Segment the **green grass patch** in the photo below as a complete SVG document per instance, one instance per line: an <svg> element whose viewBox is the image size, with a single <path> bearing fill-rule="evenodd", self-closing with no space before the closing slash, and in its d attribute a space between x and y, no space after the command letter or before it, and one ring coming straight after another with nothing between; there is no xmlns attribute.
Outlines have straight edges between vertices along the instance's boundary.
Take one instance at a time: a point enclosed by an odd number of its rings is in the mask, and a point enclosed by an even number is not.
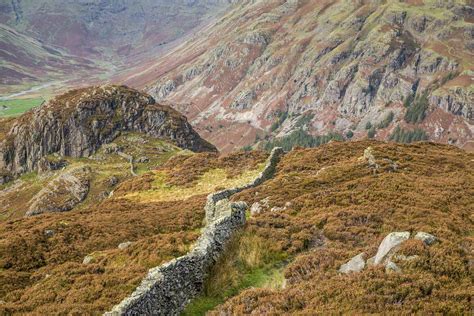
<svg viewBox="0 0 474 316"><path fill-rule="evenodd" d="M32 99L22 99L4 100L0 100L0 117L13 117L18 116L29 110L42 104L45 101L41 98L34 98Z"/></svg>
<svg viewBox="0 0 474 316"><path fill-rule="evenodd" d="M279 289L283 287L284 281L284 270L285 266L288 261L288 254L270 249L269 241L263 238L247 233L240 232L227 243L226 249L217 262L211 269L209 277L204 284L203 293L188 305L182 315L204 315L209 311L222 304L228 299L236 296L244 290L251 288L264 288Z"/></svg>
<svg viewBox="0 0 474 316"><path fill-rule="evenodd" d="M224 303L226 299L237 295L244 290L252 287L259 288L280 288L284 281L283 269L276 267L271 268L259 268L248 271L242 275L240 283L230 288L224 290L222 295L210 296L204 294L193 300L186 308L182 314L184 316L204 316L208 311L212 310L219 305Z"/></svg>

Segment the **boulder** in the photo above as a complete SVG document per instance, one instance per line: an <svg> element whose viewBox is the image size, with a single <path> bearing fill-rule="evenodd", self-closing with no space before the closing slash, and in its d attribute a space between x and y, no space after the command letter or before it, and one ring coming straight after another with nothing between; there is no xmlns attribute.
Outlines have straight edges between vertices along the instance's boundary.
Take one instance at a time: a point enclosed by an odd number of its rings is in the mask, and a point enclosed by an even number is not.
<svg viewBox="0 0 474 316"><path fill-rule="evenodd" d="M252 216L258 214L260 214L264 209L268 209L269 207L269 199L268 197L258 202L256 202L251 206L250 211Z"/></svg>
<svg viewBox="0 0 474 316"><path fill-rule="evenodd" d="M86 255L88 256L84 257L83 262L83 264L89 264L93 263L94 259L95 259L94 256L90 255Z"/></svg>
<svg viewBox="0 0 474 316"><path fill-rule="evenodd" d="M347 274L353 272L358 272L362 271L365 267L366 263L364 257L365 259L365 253L360 253L360 254L354 257L349 261L345 264L341 265L339 272Z"/></svg>
<svg viewBox="0 0 474 316"><path fill-rule="evenodd" d="M45 230L44 233L45 236L47 237L51 237L56 233L52 230Z"/></svg>
<svg viewBox="0 0 474 316"><path fill-rule="evenodd" d="M414 237L415 239L423 241L423 243L429 246L430 245L431 245L437 241L437 238L434 236L428 233L422 232L418 232Z"/></svg>
<svg viewBox="0 0 474 316"><path fill-rule="evenodd" d="M374 260L374 264L382 264L389 254L396 248L402 243L410 238L410 232L392 232L384 238L378 249L377 253Z"/></svg>
<svg viewBox="0 0 474 316"><path fill-rule="evenodd" d="M262 208L259 202L254 202L256 203L253 203L250 209L251 215L253 216L261 213L262 209Z"/></svg>
<svg viewBox="0 0 474 316"><path fill-rule="evenodd" d="M119 249L122 250L126 249L127 248L132 245L132 242L128 241L126 242L120 243L118 246Z"/></svg>
<svg viewBox="0 0 474 316"><path fill-rule="evenodd" d="M140 157L135 161L138 163L147 163L151 160L147 157L145 156L141 157Z"/></svg>
<svg viewBox="0 0 474 316"><path fill-rule="evenodd" d="M25 216L32 216L44 213L53 212L62 212L69 211L84 200L88 196L90 181L89 177L91 171L90 167L83 166L77 167L58 176L49 183L38 193L33 197L29 204L29 208Z"/></svg>

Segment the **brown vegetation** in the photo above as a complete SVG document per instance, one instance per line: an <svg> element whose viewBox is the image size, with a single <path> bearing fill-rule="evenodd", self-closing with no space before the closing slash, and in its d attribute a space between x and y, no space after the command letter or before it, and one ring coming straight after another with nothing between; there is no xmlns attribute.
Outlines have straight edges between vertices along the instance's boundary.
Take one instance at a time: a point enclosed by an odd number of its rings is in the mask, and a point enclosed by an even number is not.
<svg viewBox="0 0 474 316"><path fill-rule="evenodd" d="M197 193L182 199L177 196L173 201L149 201L143 193L147 189L138 183L156 180L157 173L147 173L142 176L133 178L119 185L114 196L96 204L92 203L69 212L57 214L45 214L35 217L0 222L0 301L0 314L28 313L41 315L62 314L99 314L110 309L134 290L149 269L186 253L199 236L203 221L206 195ZM228 168L230 177L237 177L257 167L266 154L258 153L244 157L241 153L222 158L215 155L210 158L205 154L196 154L195 161L223 168L232 161L234 169ZM181 186L169 186L174 190L192 190L192 184L181 179ZM185 167L189 173L195 175L201 174L201 166L190 164ZM132 242L126 249L118 249L118 245L125 242ZM181 170L180 162L176 161L170 168ZM123 195L134 193L133 201ZM162 172L169 173L172 169L161 167ZM82 263L87 255L91 263ZM95 180L108 178L105 174ZM105 153L98 151L99 156ZM196 177L190 177L190 182Z"/></svg>
<svg viewBox="0 0 474 316"><path fill-rule="evenodd" d="M286 288L278 290L265 288L248 290L229 300L212 313L218 315L261 314L384 313L433 313L466 314L472 311L472 297L473 289L471 265L474 242L472 238L474 199L474 156L454 147L423 143L408 146L373 142L333 143L317 149L297 149L288 154L280 164L276 178L258 187L234 196L235 200L244 200L251 204L269 198L269 207L250 219L243 235L267 242L260 244L261 251L279 253L281 258L294 258L285 270ZM392 231L429 232L438 237L440 242L428 247L417 241L409 241L402 246L399 254L419 256L413 261L396 261L403 273L386 273L383 267L371 267L358 274L343 275L337 272L340 265L359 253L364 251L369 257L374 255L382 239ZM363 155L367 146L372 146L378 169L369 166ZM234 257L240 250L230 249L225 260L235 262ZM239 271L239 264L229 264L225 271ZM271 260L263 260L256 268L262 267L274 261L273 256ZM225 273L212 275L216 283Z"/></svg>
<svg viewBox="0 0 474 316"><path fill-rule="evenodd" d="M268 154L262 151L255 151L249 152L242 151L220 156L215 153L209 153L198 155L186 156L182 155L176 156L169 160L163 167L169 169L169 173L165 182L171 185L176 185L191 184L206 172L212 169L224 169L229 177L234 177L240 174L245 170L250 170L255 169L266 160Z"/></svg>

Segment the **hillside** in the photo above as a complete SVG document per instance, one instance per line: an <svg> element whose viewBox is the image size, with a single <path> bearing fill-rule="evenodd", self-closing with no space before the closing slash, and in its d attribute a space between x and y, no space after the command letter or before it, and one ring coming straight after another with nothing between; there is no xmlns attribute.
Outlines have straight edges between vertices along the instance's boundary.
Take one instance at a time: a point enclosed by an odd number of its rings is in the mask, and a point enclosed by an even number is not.
<svg viewBox="0 0 474 316"><path fill-rule="evenodd" d="M213 270L205 286L205 295L192 302L185 315L195 315L212 309L211 315L231 315L346 314L469 314L472 308L472 278L474 183L474 156L452 146L423 143L400 145L370 141L345 143L335 142L316 149L297 149L287 154L279 164L276 176L259 187L245 191L232 198L236 201L246 201L250 207L250 217L245 228L234 239ZM393 262L373 266L369 263L384 238L392 232L408 232L412 237L389 255ZM345 274L340 272L340 267L362 252L367 263L362 271ZM413 238L418 232L426 232L436 236L436 242L429 245Z"/></svg>
<svg viewBox="0 0 474 316"><path fill-rule="evenodd" d="M86 84L91 85L106 81L117 72L127 70L134 66L143 64L165 51L176 42L184 38L207 23L222 12L228 4L228 0L168 1L164 0L154 1L148 0L134 1L130 0L118 1L30 0L0 2L0 27L2 53L0 59L3 64L2 74L13 78L1 83L0 93L20 92L59 80L69 88ZM34 63L28 62L36 51ZM45 87L43 93L55 92ZM69 70L65 77L64 70Z"/></svg>
<svg viewBox="0 0 474 316"><path fill-rule="evenodd" d="M273 0L269 1L242 1L235 5L219 20L160 59L141 74L130 77L126 84L146 88L156 99L173 103L202 134L221 150L226 151L253 144L269 137L282 137L302 128L314 135L338 134L342 137L358 139L365 138L407 140L403 135L417 133L417 140L427 138L433 141L472 148L474 94L473 89L473 4L471 0L444 1L376 1L310 0L288 1Z"/></svg>
<svg viewBox="0 0 474 316"><path fill-rule="evenodd" d="M286 154L278 164L275 177L260 185L237 194L231 200L248 202L249 208L245 228L236 233L206 280L203 294L188 305L185 315L199 315L207 311L213 315L312 314L330 311L334 313L433 313L464 314L469 312L473 286L470 277L470 259L472 255L474 156L453 146L424 143L405 145L372 141L356 142L333 142L314 149L298 148ZM50 213L24 218L18 214L0 221L0 289L0 313L58 313L97 314L108 310L132 292L149 269L186 253L198 238L203 224L206 194L246 183L258 174L267 155L257 151L227 154L183 152L167 143L156 144L144 137L148 148L168 148L167 155L148 165L151 170L139 169L139 176L130 177L106 189L110 194L94 201L100 190L91 190L86 201L66 213ZM118 155L105 147L87 159L71 159L66 170L24 177L2 192L17 191L9 196L2 195L2 204L13 203L15 195L26 202L30 189L37 190L51 179L82 164L89 165L97 174L91 183L101 183L115 175L122 179L125 167L118 165ZM390 270L383 265L367 266L360 272L345 274L339 272L340 267L358 254L364 253L366 259L374 256L381 242L389 233L406 231L413 236L420 231L432 234L437 240L429 245L412 238L389 255L397 270ZM113 142L131 155L137 142L129 139L137 135L125 135Z"/></svg>
<svg viewBox="0 0 474 316"><path fill-rule="evenodd" d="M110 309L133 291L149 269L186 253L199 236L204 216L203 208L207 194L219 188L245 183L259 172L267 154L261 152L233 154L222 158L215 153L196 154L181 150L172 144L137 135L127 134L113 142L117 146L123 146L122 152L133 155L141 149L146 149L150 162L136 164L138 176L130 175L128 167L117 153L109 150L107 146L88 158L77 159L69 158L67 167L63 170L30 175L18 179L0 192L2 203L0 211L0 314L100 314ZM90 189L86 199L69 211L50 211L30 217L23 216L41 191L62 175L69 174L78 167L89 168ZM62 198L61 191L49 195L54 202Z"/></svg>
<svg viewBox="0 0 474 316"><path fill-rule="evenodd" d="M84 76L87 74L96 73L104 69L93 61L83 58L76 57L69 54L62 49L48 45L32 37L20 33L5 25L0 24L0 57L0 72L2 75L0 79L0 93L4 94L15 91L13 87L29 87L24 83L35 84L45 82L45 77L52 81L57 81L69 79L71 73L75 73L79 76Z"/></svg>

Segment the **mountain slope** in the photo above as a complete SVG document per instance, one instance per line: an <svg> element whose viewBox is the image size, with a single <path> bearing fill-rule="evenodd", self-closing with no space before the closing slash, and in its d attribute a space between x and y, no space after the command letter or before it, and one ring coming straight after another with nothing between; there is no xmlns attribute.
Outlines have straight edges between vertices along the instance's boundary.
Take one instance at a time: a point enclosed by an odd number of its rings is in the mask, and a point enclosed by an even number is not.
<svg viewBox="0 0 474 316"><path fill-rule="evenodd" d="M468 314L471 308L472 280L470 270L473 245L472 230L474 155L453 146L428 143L405 145L372 141L326 143L318 149L296 149L286 154L278 164L275 177L254 188L245 190L233 197L232 201L244 201L251 206L246 226L236 234L210 273L201 297L190 304L186 315L200 315L223 302L210 315L271 315L338 313L366 314L381 313L405 314L422 313ZM170 153L156 152L153 168L118 184L114 182L100 189L115 193L103 195L94 187L116 176L123 180L125 169L117 163L118 155L105 146L87 159L68 158L69 165L64 170L28 175L0 191L0 296L0 314L22 313L45 314L98 314L108 310L132 292L149 269L185 254L199 236L205 214L203 208L208 193L248 182L261 172L267 154L258 151L240 152L219 156L215 153L189 153L174 147ZM29 200L57 177L85 164L93 168L91 190L85 202L66 213L49 213L21 219ZM388 233L407 230L412 236L421 231L433 234L437 240L429 246L414 238L406 242L391 259L401 271L386 272L384 265L368 266L359 273L340 274L339 267L363 251L367 259L375 254L381 241ZM140 143L135 135L123 135L115 144L123 147L124 153L132 154L137 147L157 148L147 136ZM176 155L165 163L161 154ZM9 218L7 208L17 213Z"/></svg>
<svg viewBox="0 0 474 316"><path fill-rule="evenodd" d="M145 63L175 44L174 42L185 37L193 30L208 22L225 9L228 4L228 0L202 0L194 1L182 0L174 1L160 0L156 1L148 0L135 1L129 0L112 1L38 0L0 1L0 23L7 26L23 36L39 41L45 46L55 47L55 51L61 51L74 56L74 59L84 59L93 60L102 71L89 73L85 75L70 69L68 81L74 81L67 85L71 87L83 84L77 79L82 79L91 84L109 79L115 72ZM2 45L2 50L9 55L17 54L15 48L22 39L18 38ZM45 82L56 79L55 72L64 68L58 65L58 69L50 69L51 73L43 72L43 77L35 77ZM50 55L38 56L37 61L30 69L33 75L38 72L35 67L41 68L41 63L47 63ZM55 59L67 65L70 57L57 55ZM36 84L28 77L21 77L24 84ZM26 51L35 50L34 45L30 47L26 46ZM0 28L0 34L7 34L5 29ZM10 88L21 89L21 85ZM8 81L3 85L11 85ZM18 63L20 69L23 63ZM2 70L2 74L9 74Z"/></svg>
<svg viewBox="0 0 474 316"><path fill-rule="evenodd" d="M241 152L222 157L215 153L194 153L182 150L164 142L160 144L147 136L125 134L115 141L114 145L123 146L123 152L131 155L136 154L138 149L147 148L150 170L143 170L138 177L126 176L128 169L124 168L117 153L109 151L106 145L91 157L83 159L67 158L69 165L62 170L31 175L16 181L12 186L0 191L0 239L0 315L21 314L49 315L54 314L97 315L106 312L130 294L151 268L183 255L190 249L199 236L203 224L206 195L219 188L244 184L258 175L268 154L260 152L248 153ZM55 212L24 218L25 211L44 187L79 166L91 167L91 188L86 200L68 212Z"/></svg>
<svg viewBox="0 0 474 316"><path fill-rule="evenodd" d="M101 66L88 59L72 56L62 49L48 45L33 38L20 33L5 25L0 24L0 66L0 72L2 75L0 79L0 93L10 92L13 86L22 86L26 81L30 84L41 84L47 78L50 80L65 80L69 78L72 72L78 76L84 76L87 74L96 73L101 70Z"/></svg>
<svg viewBox="0 0 474 316"><path fill-rule="evenodd" d="M270 134L282 136L301 128L307 129L314 134L323 135L332 132L357 138L367 137L367 130L378 139L388 139L399 124L404 131L413 131L415 127L422 128L431 140L469 147L473 131L473 70L474 25L472 1L452 1L448 3L430 0L405 2L389 1L358 1L328 0L274 1L245 1L236 5L220 20L165 56L139 78L134 77L126 83L139 86L146 85L146 89L156 98L180 105L179 110L186 114L199 131L224 151L250 144Z"/></svg>

